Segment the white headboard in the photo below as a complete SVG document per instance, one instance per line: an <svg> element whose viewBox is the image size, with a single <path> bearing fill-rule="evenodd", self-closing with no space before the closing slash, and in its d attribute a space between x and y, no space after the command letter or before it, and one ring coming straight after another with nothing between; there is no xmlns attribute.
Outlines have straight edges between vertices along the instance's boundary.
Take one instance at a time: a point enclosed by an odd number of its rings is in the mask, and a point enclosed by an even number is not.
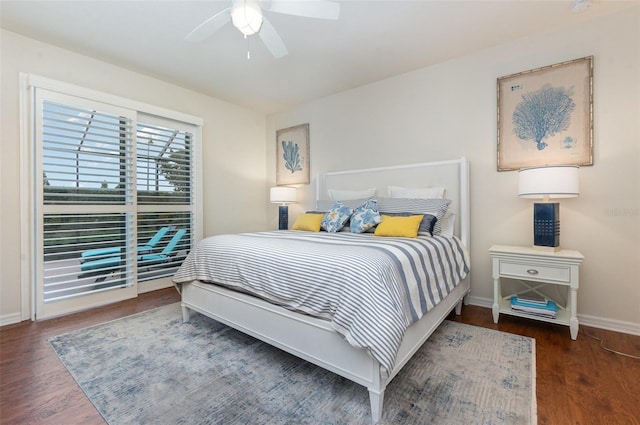
<svg viewBox="0 0 640 425"><path fill-rule="evenodd" d="M411 188L412 187L446 187L445 198L452 200L450 209L456 212L456 220L455 233L469 249L470 244L470 212L469 189L469 166L467 158L463 157L458 159L441 161L418 163L393 166L330 172L319 175L316 181L316 200L329 199L327 189L357 190L375 187L377 197L387 197L387 187L391 185Z"/></svg>

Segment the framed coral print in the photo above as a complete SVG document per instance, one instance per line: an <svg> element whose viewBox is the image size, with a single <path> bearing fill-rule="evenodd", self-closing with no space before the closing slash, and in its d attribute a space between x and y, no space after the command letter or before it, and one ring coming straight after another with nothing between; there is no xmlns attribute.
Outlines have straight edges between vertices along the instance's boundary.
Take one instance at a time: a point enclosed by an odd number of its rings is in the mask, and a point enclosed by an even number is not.
<svg viewBox="0 0 640 425"><path fill-rule="evenodd" d="M309 184L310 180L309 159L309 124L303 124L275 131L276 132L277 149L276 172L276 185Z"/></svg>
<svg viewBox="0 0 640 425"><path fill-rule="evenodd" d="M516 170L527 167L546 165L593 165L593 56L582 58L497 78L498 114L497 168L500 171Z"/></svg>

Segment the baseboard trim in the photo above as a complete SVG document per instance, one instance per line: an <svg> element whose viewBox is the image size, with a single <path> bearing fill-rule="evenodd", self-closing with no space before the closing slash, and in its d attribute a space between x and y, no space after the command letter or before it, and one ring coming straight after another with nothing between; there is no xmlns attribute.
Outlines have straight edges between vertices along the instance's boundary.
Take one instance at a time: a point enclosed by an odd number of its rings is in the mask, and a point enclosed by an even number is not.
<svg viewBox="0 0 640 425"><path fill-rule="evenodd" d="M138 283L138 294L140 294L157 290L168 288L174 286L170 278L166 278L147 282ZM4 315L0 315L0 326L10 325L18 323L22 321L21 313L18 312Z"/></svg>
<svg viewBox="0 0 640 425"><path fill-rule="evenodd" d="M493 299L483 298L469 295L468 298L468 304L471 305L477 306L484 307L491 309L493 304Z"/></svg>
<svg viewBox="0 0 640 425"><path fill-rule="evenodd" d="M578 314L578 318L580 325L586 326L633 335L640 335L640 323L627 322L610 319L587 315ZM467 304L483 307L491 309L493 304L493 299L490 299L481 297L469 296Z"/></svg>
<svg viewBox="0 0 640 425"><path fill-rule="evenodd" d="M168 288L174 286L170 278L166 278L164 279L160 279L152 281L142 282L138 282L138 294L140 294L157 290L162 289Z"/></svg>
<svg viewBox="0 0 640 425"><path fill-rule="evenodd" d="M14 313L12 314L4 315L0 316L0 326L3 326L18 323L22 321L22 317L20 313Z"/></svg>
<svg viewBox="0 0 640 425"><path fill-rule="evenodd" d="M626 322L586 315L580 315L579 313L578 317L580 325L588 326L608 330L640 336L640 324L636 324L631 322Z"/></svg>

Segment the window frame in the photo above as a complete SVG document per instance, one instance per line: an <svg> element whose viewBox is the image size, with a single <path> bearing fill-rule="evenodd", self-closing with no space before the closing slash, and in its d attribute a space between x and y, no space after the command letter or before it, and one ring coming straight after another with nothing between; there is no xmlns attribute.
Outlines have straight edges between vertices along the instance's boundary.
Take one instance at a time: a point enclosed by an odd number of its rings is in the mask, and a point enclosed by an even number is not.
<svg viewBox="0 0 640 425"><path fill-rule="evenodd" d="M21 238L21 320L36 320L36 295L33 284L37 271L34 266L38 261L37 256L35 226L36 221L35 204L37 198L34 192L35 187L34 176L37 153L33 142L36 132L36 119L34 111L36 89L42 89L105 104L136 111L137 116L154 117L180 122L193 127L192 162L193 199L192 240L194 244L202 239L202 230L203 216L202 209L203 201L201 155L202 118L114 95L28 73L19 73L20 126L21 158L20 181ZM168 286L164 283L159 285L138 286L137 294Z"/></svg>

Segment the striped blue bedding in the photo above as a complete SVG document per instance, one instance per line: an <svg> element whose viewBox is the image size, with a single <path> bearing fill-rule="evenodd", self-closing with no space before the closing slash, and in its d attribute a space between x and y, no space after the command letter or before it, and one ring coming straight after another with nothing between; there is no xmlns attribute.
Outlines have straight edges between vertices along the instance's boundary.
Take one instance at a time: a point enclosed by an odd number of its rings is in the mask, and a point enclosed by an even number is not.
<svg viewBox="0 0 640 425"><path fill-rule="evenodd" d="M469 260L467 251L458 238L444 236L409 238L378 237L368 234L286 231L276 231L215 236L204 239L190 253L173 278L175 283L186 283L195 280L220 284L245 291L292 310L329 320L336 331L342 334L352 346L365 349L388 371L393 370L396 354L406 329L450 293L469 272Z"/></svg>

